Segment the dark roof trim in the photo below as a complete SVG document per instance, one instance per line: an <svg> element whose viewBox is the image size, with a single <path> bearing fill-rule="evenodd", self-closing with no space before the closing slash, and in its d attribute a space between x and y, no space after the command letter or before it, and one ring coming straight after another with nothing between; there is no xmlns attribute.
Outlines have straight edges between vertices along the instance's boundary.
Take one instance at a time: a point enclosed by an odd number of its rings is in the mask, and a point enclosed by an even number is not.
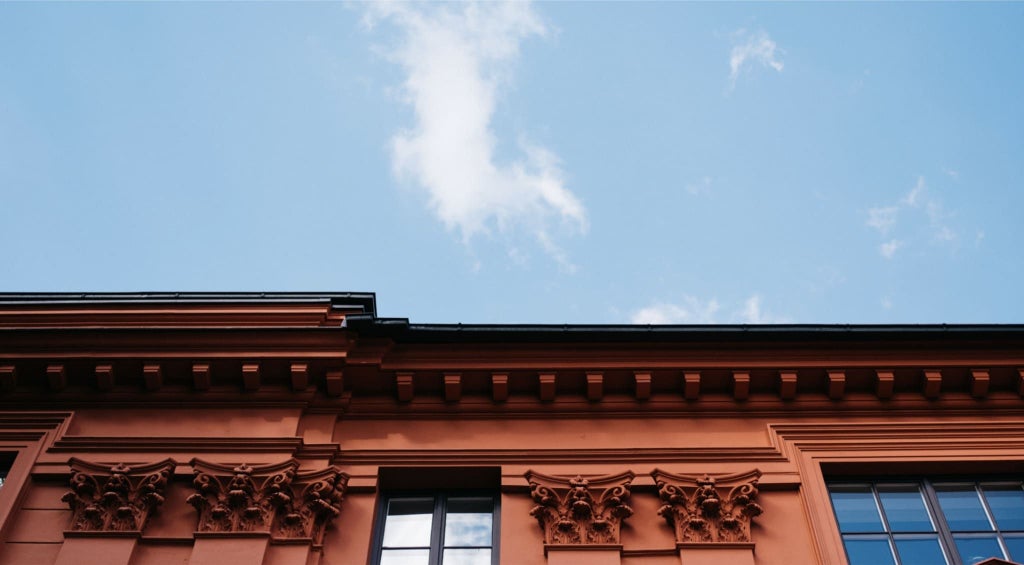
<svg viewBox="0 0 1024 565"><path fill-rule="evenodd" d="M851 324L703 325L614 325L580 324L544 325L531 324L501 325L477 324L410 324L407 319L356 315L346 318L345 326L365 337L389 337L401 342L528 342L532 341L559 342L589 341L618 342L643 341L746 341L823 340L859 340L896 339L900 340L949 338L1024 339L1024 324L916 324L884 325L880 324L858 325Z"/></svg>
<svg viewBox="0 0 1024 565"><path fill-rule="evenodd" d="M239 304L252 303L328 303L332 309L359 310L370 316L376 316L376 304L375 293L340 292L150 292L18 293L0 292L0 305L53 304L158 304L181 303L206 304L211 303Z"/></svg>

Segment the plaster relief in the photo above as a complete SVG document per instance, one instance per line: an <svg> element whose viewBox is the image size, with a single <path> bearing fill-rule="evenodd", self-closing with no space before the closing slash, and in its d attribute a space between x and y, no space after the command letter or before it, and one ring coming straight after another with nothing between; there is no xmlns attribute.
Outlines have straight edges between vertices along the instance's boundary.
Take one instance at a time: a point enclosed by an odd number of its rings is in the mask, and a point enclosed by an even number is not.
<svg viewBox="0 0 1024 565"><path fill-rule="evenodd" d="M244 464L235 467L210 463L194 458L191 463L194 469L193 485L197 492L186 499L199 513L198 532L268 532L279 509L289 506L292 502L290 486L298 466L298 461L290 459L284 463L254 467Z"/></svg>
<svg viewBox="0 0 1024 565"><path fill-rule="evenodd" d="M273 529L273 538L310 538L314 545L321 545L327 527L333 519L339 515L341 503L350 477L334 466L324 470L310 473L301 473L296 476L293 485L293 491L300 494L281 507Z"/></svg>
<svg viewBox="0 0 1024 565"><path fill-rule="evenodd" d="M750 529L751 519L763 513L763 509L756 501L758 493L757 484L761 474L758 470L742 474L714 477L707 475L701 477L678 475L656 470L652 474L658 489L659 496L666 503L657 511L674 527L677 543L742 543L751 541Z"/></svg>
<svg viewBox="0 0 1024 565"><path fill-rule="evenodd" d="M152 512L163 503L166 485L176 465L175 461L170 459L147 465L131 467L122 463L113 466L90 463L76 458L70 458L69 463L72 473L70 481L71 491L62 496L62 501L68 504L72 511L71 530L86 532L122 532L141 531Z"/></svg>
<svg viewBox="0 0 1024 565"><path fill-rule="evenodd" d="M622 474L586 479L579 475L574 478L549 476L529 471L526 476L531 488L531 496L537 504L529 513L538 520L543 531L545 544L560 545L609 544L619 544L621 521L633 514L633 510L626 502L630 495L630 485L635 475L628 471Z"/></svg>

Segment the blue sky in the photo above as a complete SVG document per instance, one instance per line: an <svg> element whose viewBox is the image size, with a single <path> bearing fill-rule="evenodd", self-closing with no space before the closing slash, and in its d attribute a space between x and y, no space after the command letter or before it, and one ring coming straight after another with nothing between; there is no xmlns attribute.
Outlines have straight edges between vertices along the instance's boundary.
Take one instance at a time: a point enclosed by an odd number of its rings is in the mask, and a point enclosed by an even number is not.
<svg viewBox="0 0 1024 565"><path fill-rule="evenodd" d="M423 322L512 323L907 323L1024 322L1021 294L1024 193L1024 3L549 3L527 4L117 3L0 3L0 291L250 290L345 290L377 292L380 314Z"/></svg>

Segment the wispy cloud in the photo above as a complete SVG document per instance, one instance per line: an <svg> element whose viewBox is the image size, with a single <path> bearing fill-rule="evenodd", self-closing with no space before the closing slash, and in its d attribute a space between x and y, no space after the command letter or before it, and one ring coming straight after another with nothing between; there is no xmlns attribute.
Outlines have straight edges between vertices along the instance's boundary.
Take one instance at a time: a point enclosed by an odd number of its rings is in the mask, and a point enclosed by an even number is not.
<svg viewBox="0 0 1024 565"><path fill-rule="evenodd" d="M655 303L635 311L631 317L631 324L709 324L714 323L719 307L717 300L702 301L694 296L684 296L681 304L663 302Z"/></svg>
<svg viewBox="0 0 1024 565"><path fill-rule="evenodd" d="M901 231L916 230L927 234L932 241L942 243L951 244L959 241L959 234L948 222L955 215L946 209L940 200L930 193L925 177L919 176L914 185L896 204L868 209L866 225L878 231L881 235L886 236L895 229L898 217L905 216L911 227ZM909 244L907 239L890 238L879 245L879 252L885 259L893 259L897 250Z"/></svg>
<svg viewBox="0 0 1024 565"><path fill-rule="evenodd" d="M758 294L753 294L741 303L728 308L725 316L720 316L721 306L717 299L704 300L685 294L680 302L657 302L634 311L630 320L633 324L707 324L732 323L765 324L790 322L787 318L775 315L765 310L762 304L762 297Z"/></svg>
<svg viewBox="0 0 1024 565"><path fill-rule="evenodd" d="M887 259L892 259L899 248L903 246L903 242L901 240L893 239L880 245L880 254Z"/></svg>
<svg viewBox="0 0 1024 565"><path fill-rule="evenodd" d="M867 225L877 230L882 234L886 234L895 224L898 211L898 207L893 206L882 207L869 209L868 216Z"/></svg>
<svg viewBox="0 0 1024 565"><path fill-rule="evenodd" d="M713 182L713 179L709 176L704 176L698 180L685 185L685 190L692 195L696 195L710 193Z"/></svg>
<svg viewBox="0 0 1024 565"><path fill-rule="evenodd" d="M780 72L784 70L784 63L778 58L783 52L765 31L749 32L743 28L732 34L734 44L731 51L729 60L730 72L730 86L734 87L740 75L758 65Z"/></svg>
<svg viewBox="0 0 1024 565"><path fill-rule="evenodd" d="M570 231L585 232L588 224L586 211L580 199L566 187L562 167L557 154L522 137L518 144L520 159L502 163L495 154L498 138L493 125L497 101L511 83L511 67L518 58L520 43L529 37L546 35L547 27L528 2L446 4L377 2L367 4L364 20L371 29L381 22L393 25L400 33L398 42L384 49L385 56L402 67L406 75L400 90L401 100L412 108L415 118L413 126L396 134L391 141L392 166L397 177L425 189L432 210L448 229L458 233L465 243L481 233L524 231L534 238L537 244L563 266L571 264L549 235L554 227L567 227Z"/></svg>

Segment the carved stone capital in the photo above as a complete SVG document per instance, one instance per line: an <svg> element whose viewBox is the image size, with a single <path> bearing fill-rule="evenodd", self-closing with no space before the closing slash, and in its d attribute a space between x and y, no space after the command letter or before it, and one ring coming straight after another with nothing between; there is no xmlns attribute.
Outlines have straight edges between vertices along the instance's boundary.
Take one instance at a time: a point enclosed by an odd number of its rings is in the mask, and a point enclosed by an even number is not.
<svg viewBox="0 0 1024 565"><path fill-rule="evenodd" d="M293 504L290 486L295 476L299 461L293 459L277 464L254 467L244 464L236 466L214 464L194 458L191 462L194 472L193 486L198 491L186 500L199 512L198 532L269 532L279 510Z"/></svg>
<svg viewBox="0 0 1024 565"><path fill-rule="evenodd" d="M580 545L595 544L619 544L621 521L633 514L633 509L625 503L630 495L630 485L635 475L631 472L588 479L578 475L574 478L549 476L529 471L525 474L531 488L531 496L537 504L529 513L538 520L544 534L545 545L568 544Z"/></svg>
<svg viewBox="0 0 1024 565"><path fill-rule="evenodd" d="M750 530L752 518L763 513L763 508L755 502L758 494L757 484L761 474L757 469L746 473L713 477L709 475L697 476L676 475L655 469L651 474L656 483L660 497L665 503L658 511L675 529L677 543L734 543L751 541Z"/></svg>
<svg viewBox="0 0 1024 565"><path fill-rule="evenodd" d="M151 464L131 467L122 463L113 466L91 463L72 457L69 461L72 473L70 481L71 490L61 498L72 510L71 530L86 532L122 532L141 531L152 512L163 503L165 487L177 463L172 458Z"/></svg>
<svg viewBox="0 0 1024 565"><path fill-rule="evenodd" d="M292 492L296 494L289 502L280 507L273 529L273 538L309 538L317 546L321 545L326 528L339 513L349 476L335 467L330 467L321 471L297 474L292 485Z"/></svg>

